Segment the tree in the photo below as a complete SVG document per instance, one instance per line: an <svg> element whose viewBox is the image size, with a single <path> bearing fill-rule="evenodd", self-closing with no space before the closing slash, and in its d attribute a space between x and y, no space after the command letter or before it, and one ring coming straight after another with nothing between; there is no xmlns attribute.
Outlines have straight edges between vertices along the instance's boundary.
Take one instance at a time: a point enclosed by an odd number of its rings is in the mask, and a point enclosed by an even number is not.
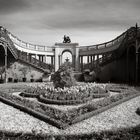
<svg viewBox="0 0 140 140"><path fill-rule="evenodd" d="M66 63L61 66L60 67L58 70L58 71L55 72L52 76L52 80L55 88L61 87L60 88L75 86L74 85L76 84L76 80L75 80L72 67L70 66Z"/></svg>

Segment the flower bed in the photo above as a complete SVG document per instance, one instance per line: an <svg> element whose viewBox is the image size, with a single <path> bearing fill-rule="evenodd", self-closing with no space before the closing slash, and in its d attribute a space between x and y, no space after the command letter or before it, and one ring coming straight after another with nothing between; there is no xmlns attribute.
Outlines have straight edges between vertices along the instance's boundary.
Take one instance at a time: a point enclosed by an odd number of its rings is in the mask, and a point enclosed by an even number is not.
<svg viewBox="0 0 140 140"><path fill-rule="evenodd" d="M21 110L22 111L29 113L29 114L42 120L55 126L59 128L63 128L62 129L66 126L66 122L64 125L63 120L63 116L65 115L64 112L61 111L51 107L32 101L22 98L21 98L17 96L15 96L9 93L8 94L0 92L0 101L1 101L16 108ZM62 116L62 120L61 122L61 118Z"/></svg>
<svg viewBox="0 0 140 140"><path fill-rule="evenodd" d="M72 86L71 88L67 88L61 89L63 88L44 87L39 87L35 88L32 87L27 89L23 92L20 95L24 97L38 97L38 100L45 103L62 105L66 104L67 105L77 104L84 103L88 101L94 99L92 98L97 98L106 97L110 95L108 91L107 92L105 85L104 87L96 86L95 84L89 83L85 85Z"/></svg>
<svg viewBox="0 0 140 140"><path fill-rule="evenodd" d="M40 119L57 127L63 129L67 127L68 126L83 120L88 118L101 112L107 110L107 109L112 107L123 102L140 95L138 92L132 89L127 90L122 93L116 94L102 99L98 100L95 102L91 101L79 107L71 109L72 110L63 111L56 108L51 107L44 104L42 104L36 101L36 102L25 99L21 97L15 96L9 93L8 94L4 93L0 93L0 101L4 101L3 102L13 106L34 116Z"/></svg>

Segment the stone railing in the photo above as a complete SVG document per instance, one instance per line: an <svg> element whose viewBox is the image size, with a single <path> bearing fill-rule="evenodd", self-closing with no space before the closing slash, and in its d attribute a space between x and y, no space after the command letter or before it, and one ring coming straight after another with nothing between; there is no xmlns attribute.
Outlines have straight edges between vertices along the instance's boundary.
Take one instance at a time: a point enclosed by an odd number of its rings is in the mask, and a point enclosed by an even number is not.
<svg viewBox="0 0 140 140"><path fill-rule="evenodd" d="M18 59L30 64L35 66L36 67L37 67L45 71L46 70L52 70L52 66L49 64L47 64L43 62L38 60L39 59L34 58L30 55L25 52L23 52L19 50L18 51Z"/></svg>
<svg viewBox="0 0 140 140"><path fill-rule="evenodd" d="M120 43L125 37L127 33L127 31L129 31L132 27L126 31L116 38L108 42L103 43L94 45L86 46L81 46L80 51L85 51L96 50L103 49L107 48L112 47Z"/></svg>
<svg viewBox="0 0 140 140"><path fill-rule="evenodd" d="M21 40L8 31L7 30L8 35L13 42L13 43L22 48L23 48L36 51L51 52L53 51L53 47L40 45L37 45L25 42Z"/></svg>
<svg viewBox="0 0 140 140"><path fill-rule="evenodd" d="M16 59L17 57L17 50L14 45L13 43L7 34L7 31L3 28L1 26L0 31L0 36L1 40L5 41L7 45L7 46L11 52L15 57Z"/></svg>

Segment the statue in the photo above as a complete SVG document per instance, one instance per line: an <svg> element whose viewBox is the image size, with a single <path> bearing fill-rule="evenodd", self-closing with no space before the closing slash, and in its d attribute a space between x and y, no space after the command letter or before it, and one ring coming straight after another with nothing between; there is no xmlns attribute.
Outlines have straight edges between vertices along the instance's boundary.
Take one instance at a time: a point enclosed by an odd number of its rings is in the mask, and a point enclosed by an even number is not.
<svg viewBox="0 0 140 140"><path fill-rule="evenodd" d="M63 43L70 43L71 41L69 36L64 35L64 36L63 40L64 38Z"/></svg>

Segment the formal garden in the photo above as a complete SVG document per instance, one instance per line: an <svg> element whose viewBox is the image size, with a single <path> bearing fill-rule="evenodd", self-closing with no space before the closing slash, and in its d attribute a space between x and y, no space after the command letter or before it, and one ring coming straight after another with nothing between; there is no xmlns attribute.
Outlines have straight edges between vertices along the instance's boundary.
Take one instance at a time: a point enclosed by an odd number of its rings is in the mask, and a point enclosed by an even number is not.
<svg viewBox="0 0 140 140"><path fill-rule="evenodd" d="M14 126L9 126L9 129L3 129L0 126L0 138L3 139L55 139L91 139L112 140L116 139L127 140L128 138L133 139L140 139L140 124L138 124L138 120L140 123L140 96L139 89L135 87L122 84L105 83L87 82L80 82L76 81L74 77L72 68L68 65L64 65L59 68L59 70L52 75L50 82L37 82L27 83L29 82L20 83L0 84L0 102L13 107L16 109L37 119L40 128L39 130L35 127L35 123L29 125L33 127L29 132L27 127L22 130L14 130ZM125 110L128 114L133 112L133 114L136 118L134 122L127 120L127 124L125 124ZM22 121L26 120L28 123L28 120L23 116ZM19 122L19 125L22 129L22 122ZM108 118L111 118L112 122L109 122ZM116 123L115 128L111 125ZM115 110L118 106L120 109ZM107 116L102 117L103 114ZM114 112L110 111L114 109Z"/></svg>

